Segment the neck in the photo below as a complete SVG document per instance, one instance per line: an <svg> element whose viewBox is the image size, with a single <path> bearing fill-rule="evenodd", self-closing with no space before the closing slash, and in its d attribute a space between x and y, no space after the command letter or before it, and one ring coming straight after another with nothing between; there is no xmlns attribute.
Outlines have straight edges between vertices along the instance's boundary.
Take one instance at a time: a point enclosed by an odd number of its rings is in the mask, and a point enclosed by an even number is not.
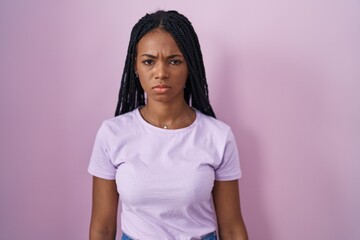
<svg viewBox="0 0 360 240"><path fill-rule="evenodd" d="M158 127L165 128L174 129L184 127L191 124L195 118L195 112L189 107L185 101L177 104L172 104L172 105L155 102L148 102L148 104L141 109L141 113L144 119L149 122L149 123Z"/></svg>

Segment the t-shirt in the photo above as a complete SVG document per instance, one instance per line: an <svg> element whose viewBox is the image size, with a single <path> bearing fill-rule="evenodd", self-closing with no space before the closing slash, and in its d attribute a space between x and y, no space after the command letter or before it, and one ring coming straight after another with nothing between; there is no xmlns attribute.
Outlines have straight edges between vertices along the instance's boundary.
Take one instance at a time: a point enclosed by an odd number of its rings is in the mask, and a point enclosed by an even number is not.
<svg viewBox="0 0 360 240"><path fill-rule="evenodd" d="M187 127L179 129L164 129L153 126L144 120L138 109L104 121L98 131L88 169L89 173L97 177L116 181L121 203L121 227L123 232L135 239L157 240L162 239L198 239L205 234L216 230L216 219L212 203L212 191L214 180L223 181L235 180L241 178L241 173L236 143L230 127L221 121L206 115L196 110L196 120Z"/></svg>

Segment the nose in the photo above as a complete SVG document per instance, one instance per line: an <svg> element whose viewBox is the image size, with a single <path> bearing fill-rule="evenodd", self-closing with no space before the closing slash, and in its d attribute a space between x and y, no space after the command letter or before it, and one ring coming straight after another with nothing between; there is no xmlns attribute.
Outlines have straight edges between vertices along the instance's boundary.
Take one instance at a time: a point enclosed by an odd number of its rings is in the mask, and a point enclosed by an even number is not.
<svg viewBox="0 0 360 240"><path fill-rule="evenodd" d="M169 73L167 64L160 61L158 62L157 62L156 66L154 70L155 70L155 76L154 74L155 79L160 80L166 79L169 78Z"/></svg>

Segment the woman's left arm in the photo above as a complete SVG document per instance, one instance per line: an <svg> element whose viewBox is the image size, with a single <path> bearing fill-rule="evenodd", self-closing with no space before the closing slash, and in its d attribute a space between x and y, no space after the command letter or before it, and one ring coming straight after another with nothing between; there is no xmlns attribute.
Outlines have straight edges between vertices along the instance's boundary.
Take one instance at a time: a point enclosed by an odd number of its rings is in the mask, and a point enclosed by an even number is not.
<svg viewBox="0 0 360 240"><path fill-rule="evenodd" d="M213 191L213 200L217 218L220 240L248 240L247 232L243 218L241 213L240 200L239 193L238 180L234 180L232 181L215 181Z"/></svg>

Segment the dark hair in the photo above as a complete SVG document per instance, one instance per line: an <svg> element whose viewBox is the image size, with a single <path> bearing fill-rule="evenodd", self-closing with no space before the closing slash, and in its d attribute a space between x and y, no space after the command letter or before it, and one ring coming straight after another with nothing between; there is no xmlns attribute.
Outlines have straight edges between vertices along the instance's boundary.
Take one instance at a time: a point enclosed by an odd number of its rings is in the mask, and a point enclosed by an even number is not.
<svg viewBox="0 0 360 240"><path fill-rule="evenodd" d="M198 38L196 33L190 21L183 15L174 10L168 11L161 10L151 14L147 14L138 21L133 28L131 34L121 82L118 101L116 109L115 116L131 111L140 106L145 104L145 99L144 92L140 84L139 80L136 76L134 67L135 63L137 43L148 32L156 28L160 28L170 33L175 40L187 63L189 72L184 91L185 102L205 114L216 118L209 101L208 88L202 54Z"/></svg>

